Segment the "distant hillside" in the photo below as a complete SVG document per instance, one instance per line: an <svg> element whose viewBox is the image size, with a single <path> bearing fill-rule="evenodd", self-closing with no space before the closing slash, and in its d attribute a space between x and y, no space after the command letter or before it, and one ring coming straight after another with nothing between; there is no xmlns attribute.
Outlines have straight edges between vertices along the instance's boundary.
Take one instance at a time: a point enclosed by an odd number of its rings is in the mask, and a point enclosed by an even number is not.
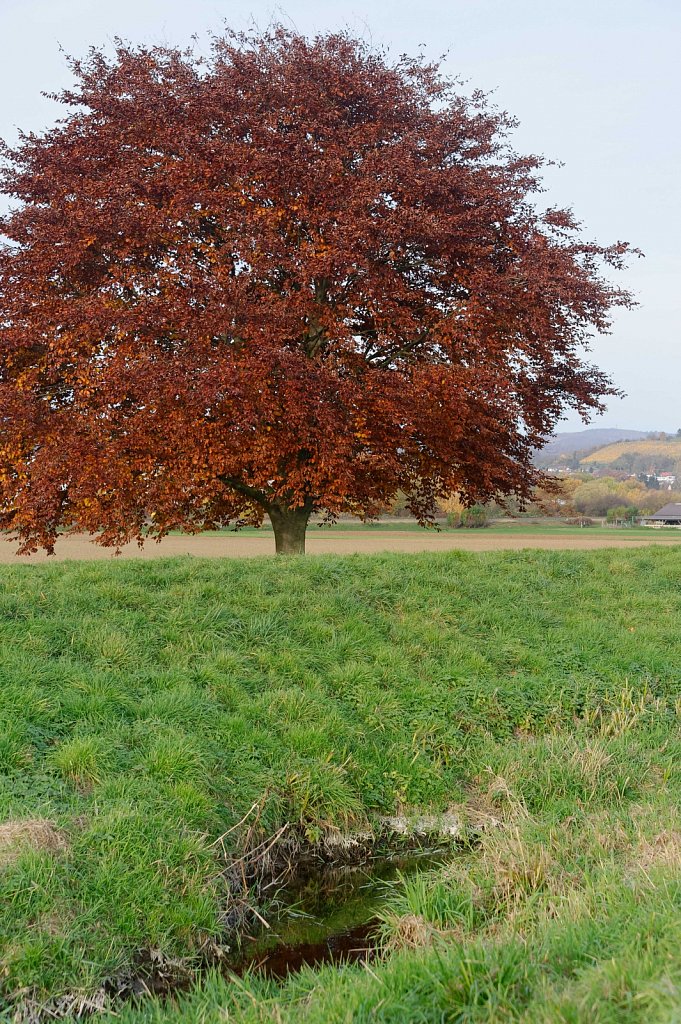
<svg viewBox="0 0 681 1024"><path fill-rule="evenodd" d="M649 439L625 441L609 444L590 453L581 459L581 464L600 465L610 465L619 461L622 468L645 473L648 467L660 471L673 468L676 463L681 463L681 438L673 436L665 440Z"/></svg>
<svg viewBox="0 0 681 1024"><path fill-rule="evenodd" d="M621 441L642 439L648 437L648 432L615 428L594 428L580 431L566 432L559 432L541 449L536 452L535 462L540 465L549 465L553 461L565 455L571 455L576 452L585 452Z"/></svg>

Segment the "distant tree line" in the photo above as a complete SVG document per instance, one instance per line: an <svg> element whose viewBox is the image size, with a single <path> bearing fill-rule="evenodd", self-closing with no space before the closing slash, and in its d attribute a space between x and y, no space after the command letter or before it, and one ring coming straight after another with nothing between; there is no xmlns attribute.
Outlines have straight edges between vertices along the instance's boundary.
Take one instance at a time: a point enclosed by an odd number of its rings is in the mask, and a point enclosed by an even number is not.
<svg viewBox="0 0 681 1024"><path fill-rule="evenodd" d="M640 515L652 514L669 502L681 502L681 491L649 488L644 481L629 477L622 481L610 476L592 477L588 472L554 480L554 486L536 488L530 501L522 502L510 495L503 503L492 502L465 507L459 495L455 494L439 502L439 514L453 527L476 528L486 526L492 519L509 515L539 515L563 518L584 517L605 517L611 520L635 518ZM386 514L398 516L409 515L404 496L399 494L385 510Z"/></svg>

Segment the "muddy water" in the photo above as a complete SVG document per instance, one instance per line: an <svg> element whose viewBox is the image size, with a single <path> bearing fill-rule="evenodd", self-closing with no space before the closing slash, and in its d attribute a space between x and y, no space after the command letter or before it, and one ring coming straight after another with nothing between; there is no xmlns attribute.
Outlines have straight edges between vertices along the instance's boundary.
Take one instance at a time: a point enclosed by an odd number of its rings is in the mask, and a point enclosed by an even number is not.
<svg viewBox="0 0 681 1024"><path fill-rule="evenodd" d="M228 971L240 974L251 969L266 976L280 979L303 968L324 963L344 963L370 960L376 951L379 923L377 915L386 896L386 883L417 871L440 866L452 857L451 849L369 859L359 866L332 867L319 863L308 865L295 881L278 892L272 911L267 918L268 928L242 940L242 956L228 967Z"/></svg>

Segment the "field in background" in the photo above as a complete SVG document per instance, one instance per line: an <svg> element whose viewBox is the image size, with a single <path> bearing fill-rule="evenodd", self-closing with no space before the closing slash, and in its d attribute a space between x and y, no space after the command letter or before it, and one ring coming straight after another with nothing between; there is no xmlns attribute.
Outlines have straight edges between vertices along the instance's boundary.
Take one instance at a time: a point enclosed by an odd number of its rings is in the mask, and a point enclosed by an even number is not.
<svg viewBox="0 0 681 1024"><path fill-rule="evenodd" d="M98 995L102 981L130 970L141 952L188 977L210 944L222 942L231 904L225 871L241 850L243 815L257 803L264 837L286 823L303 840L372 823L379 814L454 807L479 837L450 867L392 886L384 914L385 958L364 969L309 971L281 986L249 978L237 983L212 976L175 1003L117 1007L114 1021L135 1024L157 1021L309 1024L419 1021L663 1022L681 1013L681 733L681 547L624 551L463 553L246 561L189 560L5 567L0 572L0 957L4 1000L53 1011L64 997Z"/></svg>
<svg viewBox="0 0 681 1024"><path fill-rule="evenodd" d="M678 437L665 440L644 439L631 441L620 441L602 447L581 459L581 464L601 464L605 465L613 463L623 456L629 455L649 458L653 464L656 458L667 458L681 461L681 441Z"/></svg>
<svg viewBox="0 0 681 1024"><path fill-rule="evenodd" d="M423 529L412 521L386 521L370 524L340 522L331 527L311 525L308 529L307 550L309 554L373 554L391 551L405 553L458 550L475 552L517 550L526 548L592 550L608 547L634 547L644 545L681 545L681 530L655 530L643 527L617 528L598 526L583 528L548 522L539 524L505 519L485 529ZM249 528L236 532L227 530L203 533L195 536L172 534L160 542L150 541L141 549L135 542L124 546L120 558L150 559L179 556L246 558L274 554L274 540L271 528L265 526L260 529ZM61 537L57 542L55 556L49 557L42 552L29 557L16 555L16 542L0 542L0 564L30 564L69 560L110 560L116 558L114 550L93 544L85 535Z"/></svg>

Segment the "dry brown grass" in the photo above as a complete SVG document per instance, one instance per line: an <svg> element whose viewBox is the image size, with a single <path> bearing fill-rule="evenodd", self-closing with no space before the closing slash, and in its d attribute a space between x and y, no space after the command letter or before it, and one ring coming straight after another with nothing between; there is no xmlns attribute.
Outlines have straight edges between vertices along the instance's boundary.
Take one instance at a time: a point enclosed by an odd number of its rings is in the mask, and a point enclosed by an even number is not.
<svg viewBox="0 0 681 1024"><path fill-rule="evenodd" d="M389 927L389 937L384 946L385 952L393 952L406 949L419 949L432 944L434 937L442 934L436 927L421 916L416 914L403 915L387 918L387 923Z"/></svg>
<svg viewBox="0 0 681 1024"><path fill-rule="evenodd" d="M528 819L530 815L522 795L516 793L506 778L488 768L486 771L490 781L482 798L487 804L496 809L497 814L507 821Z"/></svg>
<svg viewBox="0 0 681 1024"><path fill-rule="evenodd" d="M600 851L601 857L597 861L602 862L609 858L618 858L624 856L631 849L632 839L630 835L621 823L608 810L598 810L580 818L572 840L571 847L576 858L578 854L587 855L595 848Z"/></svg>
<svg viewBox="0 0 681 1024"><path fill-rule="evenodd" d="M467 830L474 833L481 833L499 826L502 823L498 806L492 800L489 794L483 791L470 789L467 794L466 802L459 809Z"/></svg>
<svg viewBox="0 0 681 1024"><path fill-rule="evenodd" d="M594 741L582 747L575 745L570 754L570 762L580 774L586 782L594 782L612 762L612 756L600 742Z"/></svg>
<svg viewBox="0 0 681 1024"><path fill-rule="evenodd" d="M607 707L598 706L585 714L583 720L589 728L603 738L619 737L633 730L644 716L658 716L665 711L665 701L655 697L646 689L639 693L627 682L615 701Z"/></svg>
<svg viewBox="0 0 681 1024"><path fill-rule="evenodd" d="M498 904L509 905L523 900L545 886L553 863L550 851L540 844L527 842L516 828L506 828L498 834L490 834L483 843L482 854L486 868L494 880L495 899Z"/></svg>
<svg viewBox="0 0 681 1024"><path fill-rule="evenodd" d="M0 868L12 863L25 852L29 850L54 854L59 853L66 849L66 842L63 836L50 821L43 819L17 819L0 823Z"/></svg>
<svg viewBox="0 0 681 1024"><path fill-rule="evenodd" d="M666 830L655 835L652 839L642 838L637 845L636 852L635 865L646 872L659 867L670 868L678 871L681 867L681 831L671 830Z"/></svg>

